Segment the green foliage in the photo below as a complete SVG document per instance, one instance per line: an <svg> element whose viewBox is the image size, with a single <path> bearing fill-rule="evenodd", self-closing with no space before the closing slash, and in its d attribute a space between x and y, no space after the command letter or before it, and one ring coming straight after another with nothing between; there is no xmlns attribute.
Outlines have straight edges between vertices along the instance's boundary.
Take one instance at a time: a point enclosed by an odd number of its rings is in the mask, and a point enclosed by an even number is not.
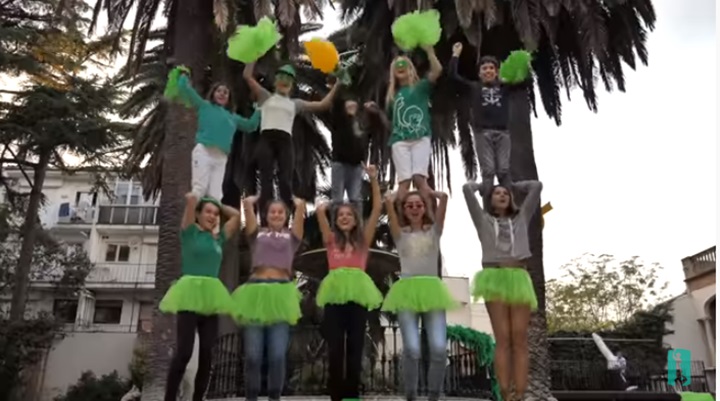
<svg viewBox="0 0 720 401"><path fill-rule="evenodd" d="M90 21L82 16L91 10L85 1L33 0L17 0L0 2L0 72L29 78L32 82L50 85L56 85L63 76L76 73L90 66L100 66L113 55L111 45L117 42L116 38L101 37L97 40L89 41L84 33L88 29Z"/></svg>
<svg viewBox="0 0 720 401"><path fill-rule="evenodd" d="M9 400L19 386L23 374L30 368L41 361L43 357L57 337L59 328L60 327L50 315L41 314L33 319L14 322L4 319L0 319L0 400ZM5 266L0 265L3 269Z"/></svg>
<svg viewBox="0 0 720 401"><path fill-rule="evenodd" d="M609 255L600 255L586 254L563 266L564 276L560 279L548 280L546 284L548 332L552 333L559 330L572 331L592 331L610 329L628 321L637 312L646 309L663 295L668 283L660 281L658 277L662 267L655 263L647 265L637 257L620 261Z"/></svg>
<svg viewBox="0 0 720 401"><path fill-rule="evenodd" d="M452 325L447 327L447 340L457 342L468 348L474 352L477 359L478 367L492 367L494 358L495 348L495 343L492 337L485 333L460 325ZM492 390L495 400L502 401L500 389L494 372L491 370L491 382Z"/></svg>
<svg viewBox="0 0 720 401"><path fill-rule="evenodd" d="M81 376L77 383L69 387L67 392L63 395L55 397L54 401L118 401L131 389L131 382L122 378L115 372L108 375L104 375L98 379L92 371L85 371Z"/></svg>

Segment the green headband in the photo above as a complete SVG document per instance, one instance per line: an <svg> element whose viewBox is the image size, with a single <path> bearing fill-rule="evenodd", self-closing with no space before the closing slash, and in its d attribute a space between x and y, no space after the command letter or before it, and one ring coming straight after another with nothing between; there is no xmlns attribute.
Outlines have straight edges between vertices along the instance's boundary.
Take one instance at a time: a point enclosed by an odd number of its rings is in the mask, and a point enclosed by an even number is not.
<svg viewBox="0 0 720 401"><path fill-rule="evenodd" d="M408 61L404 59L400 59L396 61L394 65L396 66L394 67L407 67L408 65Z"/></svg>
<svg viewBox="0 0 720 401"><path fill-rule="evenodd" d="M199 200L198 206L198 210L204 203L210 203L218 207L218 209L222 210L222 206L220 202L217 200L211 197L204 197Z"/></svg>

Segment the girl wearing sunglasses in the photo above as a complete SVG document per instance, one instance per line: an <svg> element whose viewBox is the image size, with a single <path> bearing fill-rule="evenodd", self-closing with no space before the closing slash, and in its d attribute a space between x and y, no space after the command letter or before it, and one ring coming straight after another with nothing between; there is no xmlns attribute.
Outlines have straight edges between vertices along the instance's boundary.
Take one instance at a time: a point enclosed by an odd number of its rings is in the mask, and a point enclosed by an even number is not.
<svg viewBox="0 0 720 401"><path fill-rule="evenodd" d="M261 114L260 127L260 137L255 152L255 156L258 163L261 190L259 204L260 210L265 210L268 204L273 198L273 181L275 164L277 163L278 186L280 198L289 207L293 206L292 197L292 188L294 164L294 157L292 131L294 119L297 113L304 112L314 113L329 109L339 86L339 80L335 83L326 96L321 101L309 101L289 97L295 84L296 74L295 69L290 65L285 65L276 70L274 82L274 92L272 93L259 84L253 75L255 63L246 64L243 75L258 102Z"/></svg>
<svg viewBox="0 0 720 401"><path fill-rule="evenodd" d="M392 122L392 131L389 142L391 147L392 158L399 184L398 199L403 199L409 190L411 181L420 192L424 199L428 199L432 190L427 183L428 169L432 150L431 143L431 120L429 106L432 87L442 72L442 66L437 57L432 46L422 47L427 54L430 64L430 69L426 77L420 78L413 64L407 56L397 56L390 67L390 74L389 85L386 97L386 107Z"/></svg>
<svg viewBox="0 0 720 401"><path fill-rule="evenodd" d="M429 353L429 367L427 373L428 401L438 401L444 381L447 355L446 348L446 311L456 308L458 304L450 293L446 285L441 279L438 271L440 238L442 234L448 198L447 194L439 192L432 192L431 196L439 201L433 217L428 212L427 203L418 192L409 192L401 201L402 213L398 216L394 207L395 199L392 194L388 195L386 202L391 233L396 243L401 265L401 279L392 285L381 310L397 314L403 342L403 368L406 400L416 400L419 374L419 362L421 351L419 325L420 319L427 334Z"/></svg>
<svg viewBox="0 0 720 401"><path fill-rule="evenodd" d="M222 83L215 83L210 89L205 99L201 97L191 86L187 73L183 73L178 81L178 86L181 96L186 100L196 109L198 116L198 127L196 137L196 145L192 152L192 191L198 198L208 196L221 201L223 196L222 186L225 174L225 169L235 133L238 129L247 133L254 132L258 127L260 120L260 113L256 110L249 119L232 112L234 108L229 87Z"/></svg>

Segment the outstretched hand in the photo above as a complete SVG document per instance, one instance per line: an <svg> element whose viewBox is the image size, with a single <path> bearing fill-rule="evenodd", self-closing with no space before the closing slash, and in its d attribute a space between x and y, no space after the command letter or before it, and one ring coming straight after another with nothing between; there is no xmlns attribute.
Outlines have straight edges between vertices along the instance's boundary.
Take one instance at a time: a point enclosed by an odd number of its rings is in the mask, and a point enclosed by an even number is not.
<svg viewBox="0 0 720 401"><path fill-rule="evenodd" d="M363 167L368 175L371 179L376 179L378 171L376 166L372 164L366 166L363 162Z"/></svg>
<svg viewBox="0 0 720 401"><path fill-rule="evenodd" d="M385 195L385 201L390 204L394 204L397 196L395 192L388 190Z"/></svg>
<svg viewBox="0 0 720 401"><path fill-rule="evenodd" d="M293 196L293 198L292 199L295 206L297 208L303 207L305 205L305 201L303 199Z"/></svg>
<svg viewBox="0 0 720 401"><path fill-rule="evenodd" d="M245 202L249 204L254 204L258 201L259 197L260 196L254 195L253 195L245 198Z"/></svg>
<svg viewBox="0 0 720 401"><path fill-rule="evenodd" d="M452 51L452 55L455 57L459 57L462 52L463 48L463 46L461 42L456 42L453 46Z"/></svg>

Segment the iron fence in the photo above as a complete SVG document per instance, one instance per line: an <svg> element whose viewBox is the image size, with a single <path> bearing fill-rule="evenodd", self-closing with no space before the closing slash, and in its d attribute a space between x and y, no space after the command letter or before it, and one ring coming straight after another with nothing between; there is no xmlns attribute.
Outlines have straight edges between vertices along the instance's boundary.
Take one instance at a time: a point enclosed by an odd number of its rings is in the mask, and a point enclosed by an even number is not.
<svg viewBox="0 0 720 401"><path fill-rule="evenodd" d="M288 350L287 371L284 395L316 395L327 394L327 381L328 373L326 345L318 326L299 326L294 328ZM402 394L402 351L401 336L397 327L382 327L382 335L366 341L361 390L362 394ZM445 393L449 396L456 396L491 399L491 372L489 368L478 366L476 353L451 340L448 344L448 355L445 385ZM222 336L215 345L213 372L207 398L216 399L239 397L244 396L243 351L242 332L237 332ZM419 392L424 395L427 391L426 375L420 374ZM427 371L428 362L424 351L421 360L421 371ZM265 374L263 374L262 393L266 391ZM267 367L262 367L265 373Z"/></svg>

